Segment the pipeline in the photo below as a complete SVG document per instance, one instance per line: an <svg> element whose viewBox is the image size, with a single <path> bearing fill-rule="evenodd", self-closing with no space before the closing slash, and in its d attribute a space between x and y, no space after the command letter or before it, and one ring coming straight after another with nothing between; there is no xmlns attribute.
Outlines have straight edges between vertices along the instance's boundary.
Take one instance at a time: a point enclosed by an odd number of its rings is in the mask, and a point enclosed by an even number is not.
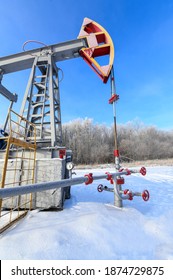
<svg viewBox="0 0 173 280"><path fill-rule="evenodd" d="M146 189L142 193L134 192L127 190L122 191L122 189L117 187L124 183L124 179L121 175L130 175L133 173L139 173L143 175L143 177L146 173L146 169L143 167L138 170L128 169L123 169L119 171L114 173L110 173L106 172L105 174L101 175L93 176L93 173L86 174L85 176L81 177L65 179L59 181L47 182L33 184L22 186L18 186L10 188L4 188L0 189L0 199L26 194L34 193L53 189L66 188L64 187L76 185L84 183L87 185L91 184L96 180L106 179L111 183L109 184L114 184L114 188L111 188L103 187L103 185L99 185L97 189L100 193L104 190L110 191L114 192L115 199L114 200L114 205L118 207L122 207L122 200L127 199L132 200L134 196L141 196L145 202L149 199L149 193Z"/></svg>
<svg viewBox="0 0 173 280"><path fill-rule="evenodd" d="M101 175L93 176L93 174L91 173L87 174L83 177L72 178L68 179L64 179L59 181L47 182L33 184L29 184L24 186L18 186L10 188L4 188L0 189L0 199L20 195L31 193L34 193L48 190L55 189L63 188L69 186L85 183L85 185L91 184L92 182L96 180L105 179L110 180L116 177L124 175L129 175L129 172L134 173L134 171L135 170L126 170L128 169L113 173L112 174L108 173ZM141 173L141 168L139 171L135 171L136 172Z"/></svg>
<svg viewBox="0 0 173 280"><path fill-rule="evenodd" d="M133 200L133 197L136 196L141 196L144 201L148 201L150 197L149 191L148 190L144 190L141 194L141 192L134 192L128 189L122 190L122 186L125 182L124 177L121 176L122 174L120 176L116 176L109 174L108 175L107 181L108 179L112 185L113 183L114 187L113 188L105 186L104 187L101 183L97 188L98 192L106 191L115 193L114 194L114 206L121 208L122 208L122 200L127 200L125 199L132 200ZM140 170L132 169L120 169L119 171L120 173L125 172L127 173L124 175L130 175L133 173L139 173L143 176L147 175L146 174L146 169L145 167L141 167Z"/></svg>

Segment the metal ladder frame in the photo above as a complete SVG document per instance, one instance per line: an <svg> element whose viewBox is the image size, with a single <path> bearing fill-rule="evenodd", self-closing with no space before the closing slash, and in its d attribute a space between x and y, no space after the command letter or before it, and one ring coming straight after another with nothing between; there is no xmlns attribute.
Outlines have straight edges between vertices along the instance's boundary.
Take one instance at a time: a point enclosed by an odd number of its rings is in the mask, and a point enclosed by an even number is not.
<svg viewBox="0 0 173 280"><path fill-rule="evenodd" d="M58 72L59 70L56 65L53 58L52 54L49 53L44 56L36 56L34 60L30 75L28 82L20 111L20 115L26 117L27 121L32 123L36 125L37 131L37 142L44 143L49 143L53 148L57 145L62 145L62 128L61 119L60 100L59 85Z"/></svg>

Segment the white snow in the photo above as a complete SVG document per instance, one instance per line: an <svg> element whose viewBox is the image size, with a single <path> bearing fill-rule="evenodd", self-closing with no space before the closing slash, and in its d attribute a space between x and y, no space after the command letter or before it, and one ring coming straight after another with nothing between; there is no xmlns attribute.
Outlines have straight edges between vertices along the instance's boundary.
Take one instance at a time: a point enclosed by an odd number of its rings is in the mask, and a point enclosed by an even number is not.
<svg viewBox="0 0 173 280"><path fill-rule="evenodd" d="M114 200L113 193L105 192L99 193L96 186L101 183L110 187L108 180L95 181L92 185L83 185L73 186L71 191L72 195L71 199L65 201L64 210L59 212L44 212L35 210L29 212L25 218L0 236L0 256L1 260L96 260L132 260L136 259L143 260L173 259L173 167L167 166L163 167L151 167L147 168L147 175L144 177L138 174L129 176L125 176L125 183L124 188L128 188L134 191L142 191L147 188L150 193L150 200L145 202L139 197L134 197L133 201L125 200L123 209L118 209L113 206ZM110 169L96 169L94 170L75 170L78 176L82 176L90 171L95 175L113 171Z"/></svg>

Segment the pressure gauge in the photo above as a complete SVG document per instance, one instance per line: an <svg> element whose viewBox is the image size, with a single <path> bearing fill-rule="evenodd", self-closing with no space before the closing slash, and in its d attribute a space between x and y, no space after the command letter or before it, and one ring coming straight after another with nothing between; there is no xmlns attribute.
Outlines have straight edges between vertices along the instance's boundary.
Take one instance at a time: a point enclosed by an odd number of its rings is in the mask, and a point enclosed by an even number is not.
<svg viewBox="0 0 173 280"><path fill-rule="evenodd" d="M66 165L67 170L72 170L74 168L74 164L71 162L67 162Z"/></svg>

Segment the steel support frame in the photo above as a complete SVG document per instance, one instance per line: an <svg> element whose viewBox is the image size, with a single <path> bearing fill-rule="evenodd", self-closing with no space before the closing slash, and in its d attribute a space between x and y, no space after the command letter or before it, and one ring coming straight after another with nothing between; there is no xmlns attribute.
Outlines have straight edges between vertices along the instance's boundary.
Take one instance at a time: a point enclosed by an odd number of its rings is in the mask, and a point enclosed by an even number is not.
<svg viewBox="0 0 173 280"><path fill-rule="evenodd" d="M43 142L49 143L53 148L57 145L62 145L62 127L61 120L60 99L59 88L58 69L55 63L53 54L48 53L48 54L42 57L35 57L26 89L20 112L20 115L26 118L30 122L35 124L37 129L38 136L37 134L37 143L45 143ZM35 82L39 77L40 81ZM38 70L40 75L38 76ZM37 89L37 93L35 92ZM48 129L48 125L50 126Z"/></svg>
<svg viewBox="0 0 173 280"><path fill-rule="evenodd" d="M0 93L6 98L10 101L15 102L17 102L17 95L12 93L0 83Z"/></svg>
<svg viewBox="0 0 173 280"><path fill-rule="evenodd" d="M88 46L86 38L78 39L52 45L50 45L35 49L0 58L0 82L1 82L3 75L31 68L31 72L26 89L22 104L21 106L20 115L26 118L30 122L36 124L38 120L40 121L39 130L39 141L49 143L51 147L60 146L62 145L62 129L61 122L60 99L59 92L58 69L56 65L56 62L74 58L80 57L79 53L81 49ZM39 97L34 100L35 104L36 102L35 110L32 105L33 103L34 85L34 76L39 65L40 62L46 63L48 69L47 78L48 84L45 83L45 93L44 100ZM17 95L14 95L11 93L0 83L0 92L6 97L13 102L17 102ZM41 102L43 102L41 117L38 116L38 112ZM51 125L50 126L49 131L44 134L45 128L47 129L47 124ZM49 100L49 105L45 103L47 97ZM44 120L49 117L48 123ZM33 117L35 113L38 117ZM46 107L49 107L49 110L46 110ZM6 127L6 120L4 127Z"/></svg>

